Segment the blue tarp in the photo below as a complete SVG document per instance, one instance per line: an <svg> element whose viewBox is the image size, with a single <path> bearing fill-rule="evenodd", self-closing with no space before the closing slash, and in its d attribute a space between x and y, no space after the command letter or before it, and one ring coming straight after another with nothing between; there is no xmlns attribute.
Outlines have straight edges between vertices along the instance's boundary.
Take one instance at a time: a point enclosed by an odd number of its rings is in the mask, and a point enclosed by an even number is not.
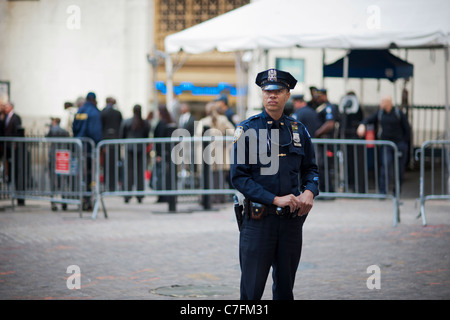
<svg viewBox="0 0 450 320"><path fill-rule="evenodd" d="M401 78L408 78L413 76L413 65L397 57L389 52L389 50L352 50L347 54L349 66L348 73L348 78L363 78L386 79L394 81ZM324 77L343 77L343 73L344 57L332 63L324 66L323 71Z"/></svg>

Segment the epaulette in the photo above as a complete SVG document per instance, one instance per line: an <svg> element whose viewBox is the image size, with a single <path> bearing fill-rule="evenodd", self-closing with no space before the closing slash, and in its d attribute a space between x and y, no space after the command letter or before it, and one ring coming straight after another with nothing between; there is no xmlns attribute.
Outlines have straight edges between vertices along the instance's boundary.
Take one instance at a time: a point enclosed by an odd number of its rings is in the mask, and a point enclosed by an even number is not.
<svg viewBox="0 0 450 320"><path fill-rule="evenodd" d="M262 117L262 113L258 113L260 114L256 114L252 116L251 116L245 120L238 124L238 126L242 126L243 127L249 123L253 121Z"/></svg>
<svg viewBox="0 0 450 320"><path fill-rule="evenodd" d="M300 122L296 119L290 116L286 116L288 115L285 116L289 121L294 122L298 122L296 123Z"/></svg>
<svg viewBox="0 0 450 320"><path fill-rule="evenodd" d="M234 143L238 140L242 133L248 129L249 127L249 123L255 120L260 118L262 115L262 113L259 113L248 118L237 125L235 131L233 142Z"/></svg>

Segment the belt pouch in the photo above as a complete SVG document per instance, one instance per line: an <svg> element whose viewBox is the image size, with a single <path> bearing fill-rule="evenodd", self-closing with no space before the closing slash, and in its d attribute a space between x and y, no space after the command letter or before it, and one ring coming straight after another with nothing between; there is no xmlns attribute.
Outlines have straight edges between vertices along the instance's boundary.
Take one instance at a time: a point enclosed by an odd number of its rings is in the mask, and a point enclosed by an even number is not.
<svg viewBox="0 0 450 320"><path fill-rule="evenodd" d="M251 202L251 218L254 220L259 220L263 217L266 210L266 206L258 203L255 203Z"/></svg>

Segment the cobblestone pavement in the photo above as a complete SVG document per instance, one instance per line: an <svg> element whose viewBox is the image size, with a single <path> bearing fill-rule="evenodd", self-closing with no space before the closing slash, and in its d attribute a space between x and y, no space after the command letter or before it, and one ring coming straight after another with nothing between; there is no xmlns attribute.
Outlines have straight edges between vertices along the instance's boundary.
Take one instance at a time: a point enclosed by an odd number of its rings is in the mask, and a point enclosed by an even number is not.
<svg viewBox="0 0 450 320"><path fill-rule="evenodd" d="M208 299L234 300L239 298L238 232L231 203L213 207L211 211L205 211L196 203L178 203L179 213L167 213L167 204L155 204L155 199L147 196L141 205L134 198L128 205L120 198L104 198L109 213L106 220L101 210L95 221L86 212L81 219L75 207L62 211L52 212L48 203L27 200L25 207L7 208L8 202L1 202L3 209L0 213L0 298L4 300L32 300L53 299L64 300L135 299L146 300ZM430 201L427 205L427 227L423 226L413 199L405 200L401 208L401 221L397 227L393 226L393 201L337 199L332 201L317 201L304 226L304 246L294 291L296 299L315 300L330 299L334 300L435 299L450 299L450 202ZM374 264L380 268L380 289L368 289L367 279L375 274L366 270ZM68 283L78 283L68 266L79 266L81 289L68 290ZM263 299L271 300L271 280L269 276Z"/></svg>

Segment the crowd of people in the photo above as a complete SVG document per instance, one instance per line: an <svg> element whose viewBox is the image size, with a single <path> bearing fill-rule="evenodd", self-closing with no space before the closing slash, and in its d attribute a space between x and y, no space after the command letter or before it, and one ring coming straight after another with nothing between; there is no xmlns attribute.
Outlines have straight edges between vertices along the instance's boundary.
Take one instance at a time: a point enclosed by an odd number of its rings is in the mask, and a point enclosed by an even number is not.
<svg viewBox="0 0 450 320"><path fill-rule="evenodd" d="M111 139L162 138L171 136L175 129L180 128L187 130L191 136L203 134L206 129L217 129L223 135L234 129L239 120L237 116L228 104L228 99L227 95L222 95L206 104L204 112L206 117L196 119L190 110L190 106L186 103L180 103L176 99L176 104L170 110L162 104L157 108L154 122L154 115L152 111L144 119L141 106L136 104L133 108L133 116L127 119L123 118L115 99L111 97L106 98L106 105L102 110L98 107L95 93L91 92L84 99L80 98L74 103L65 103L65 109L68 115L67 125L65 129L61 127L59 118L53 118L47 137L57 132L66 136L91 138L96 145L100 140ZM156 143L151 150L141 145L137 146L126 145L127 172L132 174L128 174L126 179L117 176L115 165L124 159L116 159L117 155L112 145L107 145L102 154L102 164L109 164L105 166L104 179L105 185L108 191L115 191L119 184L127 184L123 186L123 190L144 190L144 180L145 176L142 153L149 155L150 151L154 151L155 159L153 168L149 168L154 176L150 183L151 187L157 190L172 189L171 170L168 170L171 161L169 144ZM212 170L215 187L218 187L219 175L219 167L213 166ZM92 207L90 199L86 197L83 208L89 211ZM161 194L156 202L168 202L170 197ZM214 196L213 202L224 202L224 196ZM92 179L91 173L93 169L87 168L88 180ZM131 197L127 196L124 198L126 203L130 202ZM224 170L228 170L225 164L230 162L224 159ZM142 201L143 196L137 196L138 203ZM194 127L195 120L200 124ZM223 176L229 177L227 172Z"/></svg>
<svg viewBox="0 0 450 320"><path fill-rule="evenodd" d="M368 133L367 126L370 125L375 138L394 142L397 146L400 154L399 164L400 186L402 182L408 158L408 149L411 138L411 129L406 116L401 109L393 105L392 97L388 95L381 97L379 109L371 115L364 117L363 111L354 92L348 92L339 105L333 104L328 101L327 90L310 87L311 100L305 102L304 95L293 96L293 102L294 110L291 116L304 124L312 138L333 139L337 138L348 139L365 139ZM344 146L348 158L346 172L348 184L353 191L361 193L367 192L364 182L364 172L360 172L364 168L363 146L359 145L355 147L350 145ZM334 192L335 183L333 183L334 167L333 159L334 151L331 145L327 148L318 147L316 156L319 168L320 191ZM391 147L383 146L380 151L379 193L387 194L387 188L392 180L393 170L394 151ZM356 161L360 171L356 178L354 167Z"/></svg>
<svg viewBox="0 0 450 320"><path fill-rule="evenodd" d="M96 143L104 139L115 139L159 137L170 137L172 132L178 128L186 129L191 136L203 134L205 128L214 128L223 135L236 127L241 120L229 105L227 95L221 95L205 105L205 118L195 119L187 103L179 103L170 110L161 104L156 111L156 122L152 111L144 119L140 105L133 106L133 117L124 120L117 106L117 101L112 97L106 98L105 107L99 110L95 92L89 92L85 98L79 98L73 103L66 103L64 107L67 113L66 126L62 127L60 118L54 117L46 137L89 137ZM331 139L335 138L354 139L365 138L368 126L373 126L378 133L378 139L393 141L398 147L402 155L400 162L400 177L402 181L405 168L410 136L410 127L405 115L398 107L394 107L390 96L383 97L378 111L372 115L364 118L361 106L354 107L347 105L342 107L328 101L327 90L310 87L311 99L307 102L303 95L292 95L293 109L290 116L304 124L311 137ZM0 136L25 136L20 116L15 113L13 103L8 102L0 104ZM317 148L317 158L320 176L320 190L334 192L332 153L332 149ZM143 157L138 156L137 168L135 161L128 161L128 171L138 170L136 182L131 174L127 180L126 190L143 190L145 173L141 162ZM387 193L385 186L390 184L384 179L391 176L383 172L392 170L393 148L381 148L381 155L380 193ZM157 183L152 187L162 189L163 173L161 144L157 144L155 147L156 165L153 169ZM118 185L113 172L114 166L108 165L109 172L104 172L105 182L109 191L115 191ZM357 188L354 184L354 171L349 168L347 173L349 185L360 192L365 192L362 181L363 176L358 177L361 182ZM217 184L220 170L228 178L228 159L224 159L225 166L213 167L214 184ZM108 155L107 162L111 164L118 163L117 154L111 150L111 152L104 152L103 156ZM348 147L349 164L353 164L354 148ZM83 207L86 211L92 208L91 200L87 198ZM223 202L223 196L214 196L216 202ZM92 180L92 168L89 168L87 178ZM168 201L166 196L160 196L158 202ZM347 97L357 98L353 92L348 92ZM130 160L134 153L128 148ZM194 121L198 121L199 125L194 129ZM138 153L150 151L138 149ZM141 202L143 196L139 196L137 201ZM165 157L165 161L170 161L170 157ZM19 200L19 204L24 204L24 200ZM131 197L126 197L125 202L129 201ZM358 162L364 158L359 156ZM327 158L330 162L326 167ZM324 171L327 166L328 172Z"/></svg>

